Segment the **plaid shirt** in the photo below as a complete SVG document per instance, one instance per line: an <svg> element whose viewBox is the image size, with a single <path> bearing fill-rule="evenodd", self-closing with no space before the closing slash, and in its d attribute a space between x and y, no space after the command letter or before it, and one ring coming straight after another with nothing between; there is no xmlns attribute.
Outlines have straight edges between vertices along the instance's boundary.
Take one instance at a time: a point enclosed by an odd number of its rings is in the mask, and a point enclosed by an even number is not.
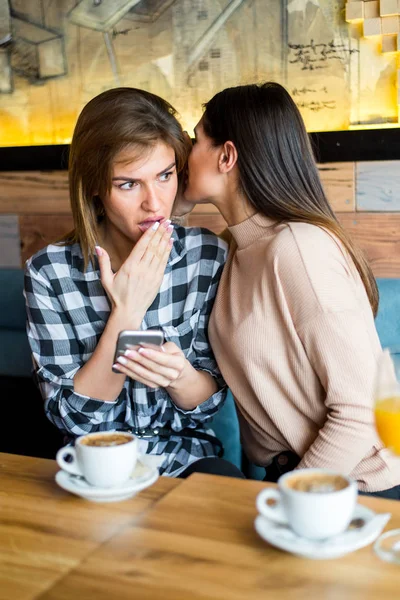
<svg viewBox="0 0 400 600"><path fill-rule="evenodd" d="M189 437L182 437L178 434L184 427L214 433L203 425L212 418L225 399L226 389L208 342L207 325L226 256L226 244L206 229L177 227L173 233L174 242L159 292L148 310L142 323L142 329L162 328L166 340L174 342L181 349L194 368L208 372L218 381L219 391L194 409L187 412L176 406L164 388L152 389L127 377L122 390L115 402L106 402L74 392L74 375L91 356L97 345L110 313L110 304L100 280L100 272L91 265L84 272L82 251L79 244L67 246L49 245L27 261L25 271L25 294L27 310L27 333L37 368L36 372L48 417L60 430L73 437L91 432L125 429L168 427L177 433L168 439L156 437L140 440L140 452L167 455L159 471L169 475L176 475L190 463L200 458L217 456L217 449L211 442Z"/></svg>

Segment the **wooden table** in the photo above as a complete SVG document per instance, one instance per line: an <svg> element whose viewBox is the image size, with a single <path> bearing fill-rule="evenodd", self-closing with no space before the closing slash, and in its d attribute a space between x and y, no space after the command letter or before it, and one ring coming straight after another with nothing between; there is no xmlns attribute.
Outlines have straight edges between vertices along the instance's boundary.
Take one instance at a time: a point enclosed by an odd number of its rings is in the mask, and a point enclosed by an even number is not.
<svg viewBox="0 0 400 600"><path fill-rule="evenodd" d="M392 600L400 595L400 566L382 562L369 546L339 559L327 561L315 561L298 558L269 546L254 532L255 496L266 484L253 481L246 481L195 474L185 481L160 478L154 486L128 501L112 504L91 504L60 490L53 481L56 466L54 462L0 454L1 497L0 549L0 599L77 600L154 600L258 599L355 600ZM360 498L360 502L379 512L392 512L392 518L387 528L400 527L400 503L374 498Z"/></svg>
<svg viewBox="0 0 400 600"><path fill-rule="evenodd" d="M178 484L179 480L160 478L155 484L132 499L126 502L97 504L86 501L59 488L53 479L59 468L55 461L0 453L0 600L29 600L38 597L80 564L86 557L114 535L130 526L155 503Z"/></svg>

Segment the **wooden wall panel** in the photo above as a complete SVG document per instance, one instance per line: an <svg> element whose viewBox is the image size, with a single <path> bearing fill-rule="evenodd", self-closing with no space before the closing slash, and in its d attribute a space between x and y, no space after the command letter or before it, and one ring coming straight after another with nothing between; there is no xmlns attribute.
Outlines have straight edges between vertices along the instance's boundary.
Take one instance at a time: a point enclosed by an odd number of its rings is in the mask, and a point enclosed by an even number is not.
<svg viewBox="0 0 400 600"><path fill-rule="evenodd" d="M400 161L374 161L372 162L361 162L356 164L356 211L400 211Z"/></svg>
<svg viewBox="0 0 400 600"><path fill-rule="evenodd" d="M18 215L7 214L9 215L0 215L0 268L18 268L21 262L19 230Z"/></svg>
<svg viewBox="0 0 400 600"><path fill-rule="evenodd" d="M325 192L332 207L335 212L350 212L355 210L355 163L351 162L343 163L327 163L318 165L319 171Z"/></svg>
<svg viewBox="0 0 400 600"><path fill-rule="evenodd" d="M193 212L188 218L188 225L195 227L204 227L209 229L213 231L218 234L222 232L227 226L225 219L219 213L209 214L201 213L197 213Z"/></svg>
<svg viewBox="0 0 400 600"><path fill-rule="evenodd" d="M345 163L327 163L318 165L319 171L325 192L332 207L335 212L352 212L356 210L355 191L355 163L351 162ZM193 211L193 214L218 214L218 210L211 204L198 204Z"/></svg>
<svg viewBox="0 0 400 600"><path fill-rule="evenodd" d="M375 275L383 277L400 277L400 174L400 161L367 163L331 163L319 165L322 180L329 198L342 223L367 254L372 263ZM0 172L0 214L19 215L22 265L28 257L47 244L57 239L72 229L72 219L69 205L67 171L54 171L50 172ZM189 225L206 227L218 233L225 229L226 223L215 207L209 204L198 204L187 220ZM355 202L355 181L358 190Z"/></svg>
<svg viewBox="0 0 400 600"><path fill-rule="evenodd" d="M376 277L382 277L395 278L400 277L400 214L382 213L343 213L337 213L341 223L358 245L363 249L371 263L372 268ZM226 227L226 223L220 214L193 214L188 219L189 225L194 226L206 227L218 234Z"/></svg>
<svg viewBox="0 0 400 600"><path fill-rule="evenodd" d="M47 172L37 171L24 172L20 171L12 172L0 172L0 213L27 214L57 214L70 212L68 181L67 171L51 171Z"/></svg>
<svg viewBox="0 0 400 600"><path fill-rule="evenodd" d="M28 171L0 172L0 213L25 214L66 214L70 212L68 181L68 171L61 170L59 171ZM334 210L343 212L355 210L354 169L354 163L327 163L319 166L320 175L329 200ZM205 204L196 206L195 212L214 213L218 212L211 204Z"/></svg>
<svg viewBox="0 0 400 600"><path fill-rule="evenodd" d="M396 278L400 277L400 214L386 213L338 213L339 220L355 241L365 252L371 264L375 276L379 277Z"/></svg>
<svg viewBox="0 0 400 600"><path fill-rule="evenodd" d="M48 244L57 240L70 231L73 227L72 215L23 215L19 217L21 245L21 261L23 265L27 259L39 250Z"/></svg>
<svg viewBox="0 0 400 600"><path fill-rule="evenodd" d="M219 214L219 212L217 208L213 205L209 203L205 203L207 204L196 204L191 214L205 214L212 215Z"/></svg>
<svg viewBox="0 0 400 600"><path fill-rule="evenodd" d="M352 237L366 253L371 263L375 276L393 278L400 277L400 214L382 213L338 213L339 220ZM55 217L51 215L24 215L19 217L21 244L21 256L22 264L33 254L48 243L56 240L73 228L71 215L59 215ZM226 228L226 222L220 214L192 213L188 219L188 225L193 226L206 227L219 234Z"/></svg>

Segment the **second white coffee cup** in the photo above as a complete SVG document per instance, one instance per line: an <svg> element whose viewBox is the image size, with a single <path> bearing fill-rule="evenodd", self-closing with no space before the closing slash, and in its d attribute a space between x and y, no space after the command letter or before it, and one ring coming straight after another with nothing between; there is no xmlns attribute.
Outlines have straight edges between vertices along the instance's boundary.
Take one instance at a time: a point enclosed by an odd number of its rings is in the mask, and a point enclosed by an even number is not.
<svg viewBox="0 0 400 600"><path fill-rule="evenodd" d="M71 474L83 476L89 484L97 487L106 488L114 487L125 483L130 477L136 465L138 450L138 442L136 437L128 432L100 432L81 436L76 439L74 447L70 446L63 447L57 452L56 459L60 467ZM65 459L70 456L70 463Z"/></svg>
<svg viewBox="0 0 400 600"><path fill-rule="evenodd" d="M280 477L278 481L278 489L268 488L259 493L256 500L256 506L261 515L280 524L287 524L297 535L310 539L324 539L342 533L348 526L354 513L358 492L356 482L345 476L333 471L324 469L299 469L288 473ZM330 489L325 491L323 485L319 491L300 491L302 479L318 481L325 477L332 477L342 481L340 489ZM295 481L300 482L296 490ZM267 504L272 500L276 502L273 504Z"/></svg>

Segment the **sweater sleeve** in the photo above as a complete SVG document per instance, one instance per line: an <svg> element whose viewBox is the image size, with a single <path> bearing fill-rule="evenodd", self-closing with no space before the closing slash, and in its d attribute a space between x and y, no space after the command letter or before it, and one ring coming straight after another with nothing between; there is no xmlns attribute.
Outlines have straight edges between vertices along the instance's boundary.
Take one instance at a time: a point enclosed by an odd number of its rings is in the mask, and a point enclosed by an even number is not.
<svg viewBox="0 0 400 600"><path fill-rule="evenodd" d="M302 224L292 229L292 238L289 243L290 250L280 261L279 276L293 318L293 322L310 364L319 380L326 413L326 418L316 437L302 458L298 468L322 467L335 469L350 474L377 441L373 416L373 388L377 357L380 351L380 345L367 295L357 271L339 241L326 231L312 225Z"/></svg>
<svg viewBox="0 0 400 600"><path fill-rule="evenodd" d="M316 438L306 452L299 464L299 468L323 467L330 468L349 474L368 452L376 441L373 419L372 403L373 399L373 378L376 366L374 347L368 334L362 314L358 311L344 311L323 313L306 323L298 331L309 359L320 381L325 394L326 419Z"/></svg>

